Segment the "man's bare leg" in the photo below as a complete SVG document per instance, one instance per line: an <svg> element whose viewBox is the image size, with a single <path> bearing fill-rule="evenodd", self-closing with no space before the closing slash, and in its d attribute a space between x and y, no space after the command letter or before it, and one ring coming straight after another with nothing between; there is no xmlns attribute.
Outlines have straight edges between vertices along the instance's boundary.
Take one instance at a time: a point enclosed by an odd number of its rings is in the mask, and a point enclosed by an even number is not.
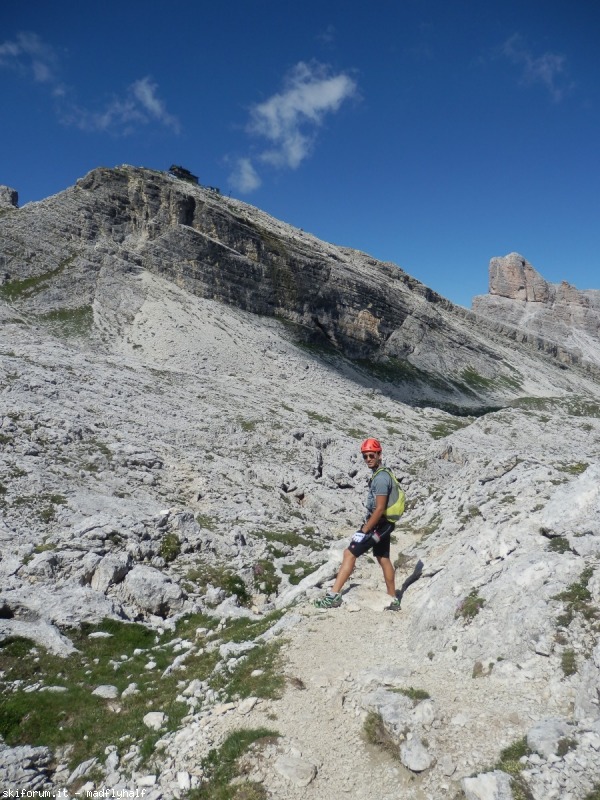
<svg viewBox="0 0 600 800"><path fill-rule="evenodd" d="M386 586L387 594L396 599L395 580L395 571L392 563L390 559L385 557L376 557L382 569Z"/></svg>
<svg viewBox="0 0 600 800"><path fill-rule="evenodd" d="M334 593L339 593L352 573L356 563L356 558L347 548L343 555L343 559L334 584L331 590Z"/></svg>

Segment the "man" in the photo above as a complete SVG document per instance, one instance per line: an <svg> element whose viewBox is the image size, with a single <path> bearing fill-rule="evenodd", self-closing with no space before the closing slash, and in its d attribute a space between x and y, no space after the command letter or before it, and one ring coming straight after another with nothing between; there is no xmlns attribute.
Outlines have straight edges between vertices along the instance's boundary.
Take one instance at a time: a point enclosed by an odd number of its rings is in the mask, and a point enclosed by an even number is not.
<svg viewBox="0 0 600 800"><path fill-rule="evenodd" d="M369 491L366 503L368 515L365 522L354 535L348 547L344 552L342 562L332 589L326 596L315 601L314 605L321 610L339 607L342 603L341 590L353 571L358 557L372 549L375 556L382 569L386 586L387 594L393 599L386 609L396 611L400 609L400 600L396 597L395 582L395 570L389 557L390 551L390 536L404 507L404 495L388 470L382 466L382 447L378 440L369 437L361 444L361 453L372 473L369 483Z"/></svg>

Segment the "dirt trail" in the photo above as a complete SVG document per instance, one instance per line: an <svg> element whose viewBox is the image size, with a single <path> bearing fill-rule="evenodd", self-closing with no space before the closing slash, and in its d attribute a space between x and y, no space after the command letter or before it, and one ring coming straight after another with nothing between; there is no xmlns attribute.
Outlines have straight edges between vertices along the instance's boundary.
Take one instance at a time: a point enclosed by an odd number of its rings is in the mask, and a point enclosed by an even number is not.
<svg viewBox="0 0 600 800"><path fill-rule="evenodd" d="M262 782L273 800L328 800L342 794L356 800L436 800L455 797L460 787L459 778L495 763L500 749L524 735L529 720L539 717L544 704L540 691L530 683L519 689L506 681L476 680L463 674L449 674L443 663L416 664L407 647L406 627L414 597L405 596L402 611L395 613L382 611L387 602L379 566L361 558L350 581L341 608L320 613L306 599L297 610L303 619L285 635L288 642L285 648L287 684L283 699L259 704L246 720L249 727L265 726L278 731L282 738L253 761L253 778ZM365 687L369 674L388 669L405 670L407 688L413 686L428 691L436 706L436 719L427 735L432 751L444 761L433 771L417 775L404 768L398 760L380 748L365 741L363 697L378 686L377 675L372 686ZM303 787L278 773L276 762L282 754L295 756L318 767L316 777ZM501 725L509 736L501 743L494 733Z"/></svg>

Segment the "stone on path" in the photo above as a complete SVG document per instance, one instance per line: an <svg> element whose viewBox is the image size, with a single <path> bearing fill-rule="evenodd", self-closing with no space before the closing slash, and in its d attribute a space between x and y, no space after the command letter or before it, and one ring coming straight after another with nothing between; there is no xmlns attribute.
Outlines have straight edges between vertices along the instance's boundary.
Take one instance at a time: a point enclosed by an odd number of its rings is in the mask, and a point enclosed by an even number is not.
<svg viewBox="0 0 600 800"><path fill-rule="evenodd" d="M317 767L307 760L300 757L289 755L285 755L279 757L275 763L275 770L281 775L295 785L301 787L307 786L313 781L317 774Z"/></svg>

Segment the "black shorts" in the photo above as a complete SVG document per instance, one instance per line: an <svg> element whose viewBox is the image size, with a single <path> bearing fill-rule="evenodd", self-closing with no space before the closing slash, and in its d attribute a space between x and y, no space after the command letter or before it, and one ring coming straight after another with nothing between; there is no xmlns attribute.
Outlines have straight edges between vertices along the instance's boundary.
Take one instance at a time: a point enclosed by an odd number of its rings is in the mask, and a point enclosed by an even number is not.
<svg viewBox="0 0 600 800"><path fill-rule="evenodd" d="M375 541L371 533L365 535L361 541L352 540L347 548L356 558L373 548L373 555L378 558L389 558L390 552L390 534L395 529L395 524L383 519L374 530L381 537L379 542Z"/></svg>

